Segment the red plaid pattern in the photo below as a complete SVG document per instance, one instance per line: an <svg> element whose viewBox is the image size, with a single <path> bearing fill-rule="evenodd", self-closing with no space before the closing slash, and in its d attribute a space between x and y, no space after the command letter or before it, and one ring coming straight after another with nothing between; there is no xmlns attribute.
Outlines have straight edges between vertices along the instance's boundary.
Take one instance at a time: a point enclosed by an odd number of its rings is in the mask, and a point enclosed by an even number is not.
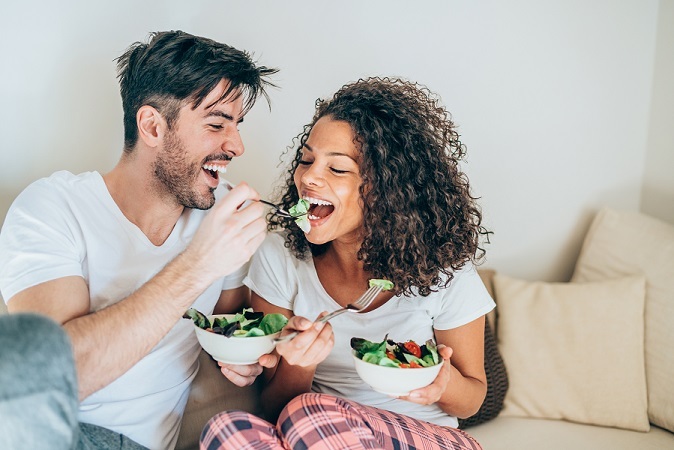
<svg viewBox="0 0 674 450"><path fill-rule="evenodd" d="M465 432L457 429L440 426L376 408L366 406L344 399L328 395L311 393L298 396L284 408L275 426L247 412L238 411L219 413L208 422L201 435L201 450L229 449L242 450L254 449L295 450L358 450L362 449L397 450L483 450L479 443Z"/></svg>

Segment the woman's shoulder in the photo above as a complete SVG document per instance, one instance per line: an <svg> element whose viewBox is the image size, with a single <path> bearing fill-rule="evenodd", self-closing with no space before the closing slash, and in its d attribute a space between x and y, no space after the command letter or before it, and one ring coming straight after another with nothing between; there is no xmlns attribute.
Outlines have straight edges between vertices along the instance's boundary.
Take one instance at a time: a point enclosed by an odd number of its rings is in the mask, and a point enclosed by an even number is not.
<svg viewBox="0 0 674 450"><path fill-rule="evenodd" d="M445 273L441 273L440 278L441 279L438 287L438 291L442 296L467 290L479 289L484 288L484 284L482 282L476 267L474 263L468 260L460 269L453 271L451 280L448 283L449 275Z"/></svg>

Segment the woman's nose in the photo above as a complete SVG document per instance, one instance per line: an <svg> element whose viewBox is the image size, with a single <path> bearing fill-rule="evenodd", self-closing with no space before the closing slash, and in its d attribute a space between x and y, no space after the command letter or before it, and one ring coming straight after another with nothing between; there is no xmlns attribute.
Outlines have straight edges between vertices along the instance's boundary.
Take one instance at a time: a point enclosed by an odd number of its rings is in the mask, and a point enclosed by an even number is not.
<svg viewBox="0 0 674 450"><path fill-rule="evenodd" d="M300 179L303 184L308 185L318 186L322 185L324 179L323 179L322 175L318 169L315 164L313 164L307 168L307 170L301 175Z"/></svg>

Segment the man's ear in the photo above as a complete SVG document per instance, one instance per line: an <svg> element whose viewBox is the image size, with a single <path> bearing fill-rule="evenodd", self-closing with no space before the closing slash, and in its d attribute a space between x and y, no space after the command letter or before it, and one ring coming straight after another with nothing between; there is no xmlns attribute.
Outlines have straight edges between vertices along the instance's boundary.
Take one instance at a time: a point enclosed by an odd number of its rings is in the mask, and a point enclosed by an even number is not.
<svg viewBox="0 0 674 450"><path fill-rule="evenodd" d="M137 111L136 120L139 138L148 146L154 148L158 146L162 141L167 129L167 124L165 118L153 107L148 105L144 105Z"/></svg>

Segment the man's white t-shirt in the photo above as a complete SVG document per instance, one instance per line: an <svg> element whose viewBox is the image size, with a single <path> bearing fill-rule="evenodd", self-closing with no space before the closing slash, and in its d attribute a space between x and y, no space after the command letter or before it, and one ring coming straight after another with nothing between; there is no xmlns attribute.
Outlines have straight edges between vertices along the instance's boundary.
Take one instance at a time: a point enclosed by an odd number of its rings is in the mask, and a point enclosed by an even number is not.
<svg viewBox="0 0 674 450"><path fill-rule="evenodd" d="M382 306L370 312L357 314L343 314L331 320L335 341L333 350L325 360L318 365L313 382L312 391L338 396L440 425L454 427L458 425L456 417L449 416L436 405L421 405L397 399L374 391L360 379L356 372L349 343L352 337L359 337L380 343L386 335L395 341L413 340L419 343L434 338L433 330L448 330L464 325L491 311L495 305L472 264L455 273L451 285L425 297L417 296L409 297L395 296ZM313 320L322 312L342 307L330 297L321 284L311 258L305 261L295 258L284 246L284 236L278 233L270 233L251 261L248 275L244 280L244 284L267 301L277 306L293 311L293 313Z"/></svg>
<svg viewBox="0 0 674 450"><path fill-rule="evenodd" d="M47 281L69 276L80 276L87 282L91 300L90 311L95 312L124 299L144 284L187 247L207 211L186 209L165 242L159 246L152 244L141 230L124 216L110 195L100 174L94 171L77 175L62 171L33 183L19 195L9 210L0 235L0 290L5 301L25 289ZM79 422L95 424L123 434L151 449L172 449L175 445L191 382L198 369L197 358L200 350L190 320L180 319L150 353L114 382L84 399L80 405ZM247 267L243 268L213 284L194 302L193 307L206 314L211 313L222 291L241 286ZM100 333L113 336L126 332L121 329L99 329ZM102 349L99 359L104 360L106 356Z"/></svg>

